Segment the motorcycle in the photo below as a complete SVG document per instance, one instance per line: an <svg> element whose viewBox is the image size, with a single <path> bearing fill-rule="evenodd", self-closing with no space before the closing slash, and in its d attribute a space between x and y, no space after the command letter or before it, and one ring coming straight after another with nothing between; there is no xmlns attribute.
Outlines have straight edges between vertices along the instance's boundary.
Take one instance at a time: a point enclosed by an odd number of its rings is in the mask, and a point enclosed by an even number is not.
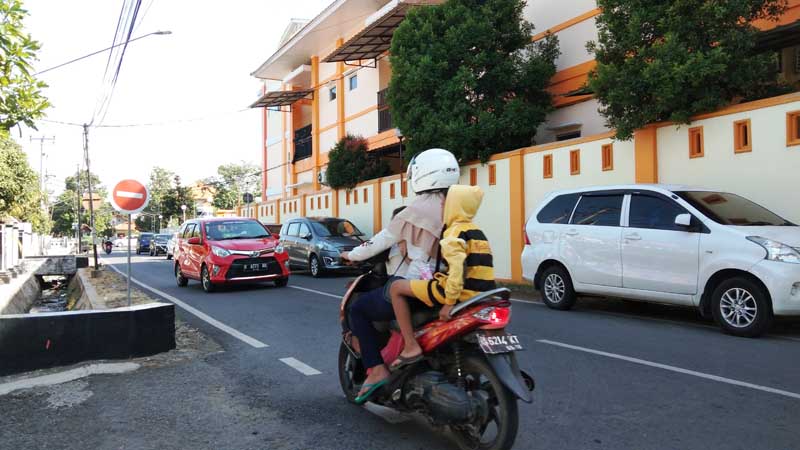
<svg viewBox="0 0 800 450"><path fill-rule="evenodd" d="M104 249L106 254L111 254L113 249L113 245L110 241L106 241L103 245Z"/></svg>
<svg viewBox="0 0 800 450"><path fill-rule="evenodd" d="M453 307L450 321L438 320L438 309L426 308L411 313L416 335L425 356L422 360L392 372L388 383L372 396L371 402L405 413L419 412L436 428L443 431L450 428L460 449L507 450L513 446L518 428L518 399L530 404L535 385L533 377L520 369L514 352L523 349L517 337L505 331L511 317L510 290L502 288L480 294ZM338 369L341 387L348 401L353 403L367 374L358 351L359 346L349 327L349 306L357 300L360 294L382 286L386 280L385 269L379 263L351 283L340 304L340 320L342 327L342 340L339 351ZM393 322L374 322L382 338L381 347L386 345L397 325Z"/></svg>

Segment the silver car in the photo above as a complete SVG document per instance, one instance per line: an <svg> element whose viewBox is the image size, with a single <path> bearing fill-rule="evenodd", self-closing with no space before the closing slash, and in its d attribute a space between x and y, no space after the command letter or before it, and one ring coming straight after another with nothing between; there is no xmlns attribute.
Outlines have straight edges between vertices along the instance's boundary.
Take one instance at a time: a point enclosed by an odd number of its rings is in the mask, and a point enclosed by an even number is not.
<svg viewBox="0 0 800 450"><path fill-rule="evenodd" d="M356 226L346 219L321 217L294 218L283 225L280 232L280 240L282 245L289 257L289 266L307 268L313 277L319 277L327 271L353 270L350 266L340 265L340 256L341 252L349 251L363 243L363 234Z"/></svg>

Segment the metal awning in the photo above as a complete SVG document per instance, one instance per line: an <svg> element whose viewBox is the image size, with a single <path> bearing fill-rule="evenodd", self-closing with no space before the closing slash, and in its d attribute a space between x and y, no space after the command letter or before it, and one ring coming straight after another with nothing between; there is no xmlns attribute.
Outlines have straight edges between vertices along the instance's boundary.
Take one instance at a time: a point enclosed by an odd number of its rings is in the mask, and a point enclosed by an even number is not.
<svg viewBox="0 0 800 450"><path fill-rule="evenodd" d="M435 5L443 2L445 0L393 0L386 5L368 19L366 27L321 61L326 63L367 60L377 58L390 48L393 34L395 30L405 17L407 11L410 7L420 5Z"/></svg>
<svg viewBox="0 0 800 450"><path fill-rule="evenodd" d="M281 91L273 91L267 92L263 95L254 103L250 105L250 108L254 108L267 107L265 108L275 107L279 108L283 106L291 105L299 100L303 99L310 95L313 97L314 89L307 89L303 90Z"/></svg>
<svg viewBox="0 0 800 450"><path fill-rule="evenodd" d="M774 28L770 30L758 33L756 40L756 51L778 50L800 44L800 20L792 23Z"/></svg>

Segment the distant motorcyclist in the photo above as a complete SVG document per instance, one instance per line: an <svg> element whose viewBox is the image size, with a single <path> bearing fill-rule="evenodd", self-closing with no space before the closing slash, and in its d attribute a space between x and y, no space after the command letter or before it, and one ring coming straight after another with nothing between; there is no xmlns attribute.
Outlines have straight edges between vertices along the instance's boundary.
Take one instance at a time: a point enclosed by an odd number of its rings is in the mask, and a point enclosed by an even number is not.
<svg viewBox="0 0 800 450"><path fill-rule="evenodd" d="M371 322L393 319L394 314L388 293L393 282L399 279L430 279L439 249L439 241L444 228L443 211L447 188L459 181L460 168L453 154L443 149L429 149L415 156L409 164L407 175L412 189L417 196L408 207L393 218L387 227L361 246L341 255L344 260L363 261L375 256L397 244L404 242L407 253L407 263L397 268L385 286L362 295L349 311L353 334L358 338L363 365L371 369L356 399L356 403L363 403L386 382L390 373L381 356L375 329Z"/></svg>

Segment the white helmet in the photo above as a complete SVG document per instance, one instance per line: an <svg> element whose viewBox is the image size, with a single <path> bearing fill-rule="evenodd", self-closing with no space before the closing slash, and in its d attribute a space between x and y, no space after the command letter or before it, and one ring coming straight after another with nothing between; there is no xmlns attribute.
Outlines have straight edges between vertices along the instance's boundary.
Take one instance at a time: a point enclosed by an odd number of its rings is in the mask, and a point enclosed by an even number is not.
<svg viewBox="0 0 800 450"><path fill-rule="evenodd" d="M410 181L412 190L417 194L428 191L435 190L446 189L453 185L458 183L460 175L460 169L457 161L454 155L445 149L435 148L421 152L413 157L408 166L407 173L407 177Z"/></svg>

